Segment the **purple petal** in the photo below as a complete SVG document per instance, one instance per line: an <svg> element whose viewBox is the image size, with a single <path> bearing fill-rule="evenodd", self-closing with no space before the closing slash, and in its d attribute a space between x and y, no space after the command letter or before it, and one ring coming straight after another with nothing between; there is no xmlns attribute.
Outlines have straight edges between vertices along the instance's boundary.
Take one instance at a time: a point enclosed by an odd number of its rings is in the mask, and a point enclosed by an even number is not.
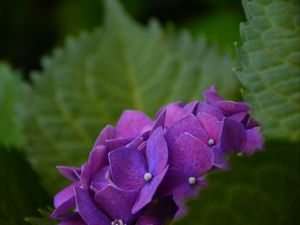
<svg viewBox="0 0 300 225"><path fill-rule="evenodd" d="M242 124L230 119L226 118L225 117L221 138L221 150L225 153L236 152L241 149L244 145L246 141L246 132L244 127Z"/></svg>
<svg viewBox="0 0 300 225"><path fill-rule="evenodd" d="M200 113L205 113L209 114L213 116L219 120L223 120L224 116L221 111L217 108L210 105L206 103L201 103L198 105L198 109L197 114Z"/></svg>
<svg viewBox="0 0 300 225"><path fill-rule="evenodd" d="M240 113L236 113L230 116L229 117L229 118L238 122L241 122L248 116L248 112L238 112Z"/></svg>
<svg viewBox="0 0 300 225"><path fill-rule="evenodd" d="M54 203L55 209L50 217L57 218L66 212L71 208L75 207L75 201L74 184L71 184L56 194L54 198Z"/></svg>
<svg viewBox="0 0 300 225"><path fill-rule="evenodd" d="M168 130L166 134L166 140L168 144L170 151L173 149L177 139L179 138L181 134L187 132L196 137L207 137L206 133L202 127L200 121L194 115L190 114L182 118L172 125Z"/></svg>
<svg viewBox="0 0 300 225"><path fill-rule="evenodd" d="M172 125L175 122L186 115L185 109L183 107L182 103L173 103L169 104L164 108L166 111L165 126L168 127Z"/></svg>
<svg viewBox="0 0 300 225"><path fill-rule="evenodd" d="M187 176L179 169L172 167L174 168L169 168L165 177L160 186L158 191L160 196L168 196L173 194L174 189L178 187L180 185L187 182Z"/></svg>
<svg viewBox="0 0 300 225"><path fill-rule="evenodd" d="M115 129L116 131L116 137L124 137L122 138L128 137L132 137L137 136L142 133L141 132L143 128L147 125L152 122L146 115L138 111L130 110L125 110L122 114L119 120Z"/></svg>
<svg viewBox="0 0 300 225"><path fill-rule="evenodd" d="M187 213L187 209L185 205L186 200L193 197L197 194L199 190L199 186L192 186L186 183L181 185L175 189L173 194L173 198L179 209L178 210L175 216L175 219L178 219L182 217Z"/></svg>
<svg viewBox="0 0 300 225"><path fill-rule="evenodd" d="M147 166L145 158L141 152L134 149L129 149L125 148L123 149L114 151L109 154L109 158L111 169L111 173L113 181L118 187L123 189L130 190L138 190L145 184L144 175L147 171Z"/></svg>
<svg viewBox="0 0 300 225"><path fill-rule="evenodd" d="M255 127L251 129L247 129L246 132L247 137L245 145L242 147L241 151L244 153L249 154L253 153L254 150L261 150L263 147L264 139L263 141L263 137L261 134L260 129L259 127Z"/></svg>
<svg viewBox="0 0 300 225"><path fill-rule="evenodd" d="M109 169L109 166L107 166L97 171L93 177L92 180L90 187L90 188L96 192L100 190L107 185L108 185L109 181L106 177L107 174Z"/></svg>
<svg viewBox="0 0 300 225"><path fill-rule="evenodd" d="M106 145L108 149L113 150L125 147L128 144L135 139L132 137L127 137L125 138L121 138L109 139L105 141L105 145Z"/></svg>
<svg viewBox="0 0 300 225"><path fill-rule="evenodd" d="M79 213L82 219L89 225L107 225L111 223L110 219L106 216L98 209L90 195L89 191L87 190L82 189L78 187L75 187L76 197L76 203L78 210Z"/></svg>
<svg viewBox="0 0 300 225"><path fill-rule="evenodd" d="M244 119L243 123L247 129L251 129L252 128L257 127L260 125L249 115Z"/></svg>
<svg viewBox="0 0 300 225"><path fill-rule="evenodd" d="M156 175L162 172L165 168L167 164L168 160L168 149L167 144L165 140L163 132L162 127L158 127L151 135L147 142L146 151L146 156L149 168L149 172L153 174L154 175Z"/></svg>
<svg viewBox="0 0 300 225"><path fill-rule="evenodd" d="M186 106L185 104L184 110L185 109L186 114L192 114L196 115L198 110L199 102L200 101L191 101L193 102L189 102Z"/></svg>
<svg viewBox="0 0 300 225"><path fill-rule="evenodd" d="M207 133L207 138L205 139L201 138L201 139L204 143L208 144L209 140L213 138L214 142L215 145L219 143L220 138L222 130L223 124L224 123L218 120L214 117L206 113L198 113L197 117L201 123L203 127Z"/></svg>
<svg viewBox="0 0 300 225"><path fill-rule="evenodd" d="M127 148L132 148L136 149L144 142L144 138L141 136L136 138L125 146Z"/></svg>
<svg viewBox="0 0 300 225"><path fill-rule="evenodd" d="M98 192L96 193L95 200L99 206L103 209L106 214L110 216L110 218L115 219L121 219L123 222L128 223L132 218L131 210L136 199L138 191L127 191L123 190L111 185L107 185L107 186Z"/></svg>
<svg viewBox="0 0 300 225"><path fill-rule="evenodd" d="M77 213L76 213L72 214L72 215L65 218L64 219L63 221L58 224L59 225L87 225L81 218L79 214Z"/></svg>
<svg viewBox="0 0 300 225"><path fill-rule="evenodd" d="M85 188L83 189L88 189L88 188L90 184L91 175L89 167L89 165L90 164L86 163L82 165L81 168L80 181L81 187Z"/></svg>
<svg viewBox="0 0 300 225"><path fill-rule="evenodd" d="M160 126L164 126L167 112L165 111L167 110L163 110L157 117L155 120L154 125L153 123L152 131L153 131Z"/></svg>
<svg viewBox="0 0 300 225"><path fill-rule="evenodd" d="M198 139L188 133L183 133L177 142L177 148L172 149L169 153L170 154L169 163L171 167L177 168L183 171L188 177L192 176L193 177L197 177L202 174L203 174L211 169L213 164L213 154L211 150L208 146Z"/></svg>
<svg viewBox="0 0 300 225"><path fill-rule="evenodd" d="M81 169L79 168L74 167L60 166L55 167L58 169L61 174L61 175L70 180L75 182L79 180L78 174L82 173L81 172Z"/></svg>
<svg viewBox="0 0 300 225"><path fill-rule="evenodd" d="M92 151L90 153L88 162L89 166L89 171L92 176L97 170L98 170L103 167L107 165L107 151L105 146L104 145L100 145L95 147L94 147Z"/></svg>
<svg viewBox="0 0 300 225"><path fill-rule="evenodd" d="M217 107L222 111L223 115L228 117L232 116L237 113L241 113L239 116L240 121L237 122L241 122L249 112L250 108L249 107L246 103L240 102L227 101L223 100L225 101L220 101L217 103ZM244 116L244 117L241 116L245 115Z"/></svg>
<svg viewBox="0 0 300 225"><path fill-rule="evenodd" d="M145 184L139 193L135 203L132 209L132 213L134 214L136 213L152 201L154 195L156 191L163 179L168 169L168 165L159 175L153 177L153 179Z"/></svg>
<svg viewBox="0 0 300 225"><path fill-rule="evenodd" d="M221 98L218 94L215 89L215 85L212 85L208 90L204 92L204 97L207 103L214 106L217 102L223 100L223 98Z"/></svg>
<svg viewBox="0 0 300 225"><path fill-rule="evenodd" d="M94 147L99 146L97 145L102 145L106 142L104 141L108 139L113 139L115 135L115 130L111 125L107 125L100 133L96 140L96 144L95 142Z"/></svg>
<svg viewBox="0 0 300 225"><path fill-rule="evenodd" d="M220 169L221 169L225 170L230 168L229 163L227 159L227 156L225 152L221 151L220 146L216 146L212 148L214 155L213 164L214 166Z"/></svg>

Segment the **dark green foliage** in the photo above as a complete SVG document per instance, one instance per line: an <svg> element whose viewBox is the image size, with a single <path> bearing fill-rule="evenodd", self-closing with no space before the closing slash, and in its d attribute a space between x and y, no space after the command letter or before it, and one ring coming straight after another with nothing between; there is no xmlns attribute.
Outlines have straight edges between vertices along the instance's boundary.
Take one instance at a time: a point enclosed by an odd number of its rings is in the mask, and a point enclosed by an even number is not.
<svg viewBox="0 0 300 225"><path fill-rule="evenodd" d="M42 187L39 179L36 173L31 168L29 164L24 157L24 154L16 150L10 150L6 148L0 147L0 178L1 182L0 187L0 225L20 225L27 224L24 219L26 216L32 216L37 214L37 208L52 204L50 197Z"/></svg>
<svg viewBox="0 0 300 225"><path fill-rule="evenodd" d="M299 144L291 144L287 142L273 142L267 144L266 148L262 153L257 153L251 157L233 157L232 162L232 170L223 172L216 172L208 177L210 184L209 188L201 192L199 198L190 202L190 212L188 216L175 224L204 225L264 225L268 224L277 225L293 225L299 223L300 219L299 213L300 207L299 203L300 199L300 148Z"/></svg>
<svg viewBox="0 0 300 225"><path fill-rule="evenodd" d="M3 63L0 63L0 145L18 147L22 144L23 138L21 131L20 121L17 116L18 107L18 103L20 103L21 95L21 81L19 72L14 71L7 65Z"/></svg>

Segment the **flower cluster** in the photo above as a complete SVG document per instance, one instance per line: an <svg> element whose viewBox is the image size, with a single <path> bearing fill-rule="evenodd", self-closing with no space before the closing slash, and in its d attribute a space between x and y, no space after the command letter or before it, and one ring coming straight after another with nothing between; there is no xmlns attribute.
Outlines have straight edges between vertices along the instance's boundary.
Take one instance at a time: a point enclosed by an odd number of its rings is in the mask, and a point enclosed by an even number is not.
<svg viewBox="0 0 300 225"><path fill-rule="evenodd" d="M204 93L205 102L193 101L185 105L181 103L171 103L160 109L153 121L141 112L129 110L124 111L115 127L109 125L104 128L97 139L91 152L88 161L80 168L58 166L58 169L63 176L70 179L73 183L58 193L54 199L55 209L52 214L53 218L61 219L60 225L154 225L165 224L167 220L179 218L186 213L185 201L197 194L199 190L206 185L205 175L213 169L224 169L228 167L227 156L232 153L252 154L256 149L262 149L263 141L258 124L249 116L250 108L246 103L223 100L216 92L214 85Z"/></svg>

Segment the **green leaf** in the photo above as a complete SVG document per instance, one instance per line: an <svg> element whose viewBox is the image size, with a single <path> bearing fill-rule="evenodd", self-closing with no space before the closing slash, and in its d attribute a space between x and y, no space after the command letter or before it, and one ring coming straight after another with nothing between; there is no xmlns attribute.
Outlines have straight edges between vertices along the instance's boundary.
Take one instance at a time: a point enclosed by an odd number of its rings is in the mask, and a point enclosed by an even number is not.
<svg viewBox="0 0 300 225"><path fill-rule="evenodd" d="M37 208L46 206L52 204L48 195L42 187L38 176L32 169L27 161L24 157L24 154L17 150L12 151L6 148L0 147L0 178L1 182L0 189L0 225L26 225L24 218L28 216L33 216L37 214Z"/></svg>
<svg viewBox="0 0 300 225"><path fill-rule="evenodd" d="M265 135L273 139L299 140L300 134L300 90L299 86L300 82L300 44L299 40L300 34L300 2L297 0L247 0L243 1L248 21L241 25L240 32L241 31L242 44L237 47L238 52L241 65L241 70L237 70L237 75L244 86L246 87L245 98L252 106L255 117L262 125Z"/></svg>
<svg viewBox="0 0 300 225"><path fill-rule="evenodd" d="M0 145L19 147L21 146L23 139L20 129L20 121L17 120L17 106L21 99L21 82L20 75L16 71L12 71L10 67L4 63L0 63Z"/></svg>
<svg viewBox="0 0 300 225"><path fill-rule="evenodd" d="M223 172L216 172L208 176L211 185L206 189L202 190L198 199L189 202L190 212L187 216L175 224L178 225L183 225L187 224L192 225L229 225L263 225L267 224L278 225L291 225L299 223L300 173L300 148L299 143L295 144L274 142L267 144L266 148L263 152L258 153L251 157L235 157L232 161L232 170Z"/></svg>
<svg viewBox="0 0 300 225"><path fill-rule="evenodd" d="M55 225L59 222L55 220L50 218L51 212L52 211L51 209L47 210L40 209L39 211L41 215L41 217L30 217L25 219L27 222L33 225Z"/></svg>
<svg viewBox="0 0 300 225"><path fill-rule="evenodd" d="M55 50L53 56L43 59L43 72L35 74L32 89L27 92L25 101L27 150L31 161L36 169L44 178L43 183L50 191L57 191L64 183L55 168L56 165L61 164L72 166L80 166L87 158L89 152L100 130L108 123L115 123L123 110L128 108L141 110L152 116L165 103L178 100L186 101L200 98L204 89L215 83L222 94L228 97L236 95L236 81L231 71L232 62L228 56L219 54L213 46L207 46L203 37L194 41L186 31L175 34L164 31L158 23L154 21L146 27L139 25L130 18L114 0L106 0L106 15L103 27L90 33L85 33L76 39L69 39L65 47Z"/></svg>

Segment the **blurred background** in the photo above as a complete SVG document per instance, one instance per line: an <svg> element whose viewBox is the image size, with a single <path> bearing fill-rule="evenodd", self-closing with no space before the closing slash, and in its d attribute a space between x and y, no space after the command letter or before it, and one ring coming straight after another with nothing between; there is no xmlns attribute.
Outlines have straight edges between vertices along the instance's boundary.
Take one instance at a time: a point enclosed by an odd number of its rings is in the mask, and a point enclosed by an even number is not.
<svg viewBox="0 0 300 225"><path fill-rule="evenodd" d="M41 56L48 54L55 46L62 45L66 36L76 35L83 30L90 30L97 26L101 25L102 15L102 0L87 0L85 1L75 0L0 0L0 25L1 29L0 42L0 60L8 62L23 72L27 78L29 70L35 70L40 68L40 60ZM234 52L233 43L239 40L239 33L238 28L240 21L245 21L240 0L121 0L121 2L129 13L138 21L142 23L147 23L149 19L155 17L164 24L172 23L178 28L189 29L193 35L205 34L209 42L217 43L221 51L227 51Z"/></svg>
<svg viewBox="0 0 300 225"><path fill-rule="evenodd" d="M237 157L233 161L233 167L238 168L230 173L214 174L210 180L214 184L213 188L207 190L201 199L201 204L197 202L192 203L196 206L193 215L201 216L203 225L225 224L290 225L299 224L299 205L300 199L299 184L299 148L299 143L274 142L276 143L266 143L266 150L250 158ZM49 55L56 46L62 46L67 36L76 36L84 30L89 31L101 26L103 14L103 5L101 0L0 0L0 62L5 61L18 70L15 75L20 72L25 80L29 80L30 71L41 69L40 62L42 56ZM143 24L147 24L151 18L156 18L165 26L174 25L176 30L185 29L189 30L194 37L205 35L208 42L218 46L220 52L229 53L232 57L237 58L233 43L240 41L239 28L240 21L246 21L240 0L119 0L133 18ZM52 205L52 196L42 187L40 178L30 165L22 148L17 145L12 149L0 145L0 225L27 225L23 217L34 216L40 216L36 208L45 208ZM8 104L16 103L19 96L15 96L16 90L20 85L5 85L0 83L0 101L5 102L4 106L9 109L14 108ZM0 115L0 129L5 121L5 115L10 119L12 112L8 110ZM191 217L186 219L182 224L199 224ZM11 75L9 69L4 66L1 72L7 78ZM7 93L8 98L2 98L1 91ZM32 223L47 225L54 222L48 222ZM2 129L5 135L8 129ZM6 83L13 83L16 79ZM49 217L46 212L45 217Z"/></svg>

